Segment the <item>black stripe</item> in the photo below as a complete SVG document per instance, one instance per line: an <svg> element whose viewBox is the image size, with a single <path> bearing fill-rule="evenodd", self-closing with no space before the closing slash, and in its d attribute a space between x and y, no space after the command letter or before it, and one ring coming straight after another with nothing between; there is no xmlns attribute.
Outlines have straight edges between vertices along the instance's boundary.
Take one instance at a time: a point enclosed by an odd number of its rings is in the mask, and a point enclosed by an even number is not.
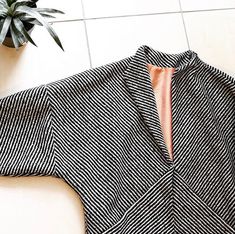
<svg viewBox="0 0 235 234"><path fill-rule="evenodd" d="M235 79L222 71L202 61L194 51L190 50L175 54L169 54L158 51L142 44L134 55L115 62L87 70L69 77L16 93L0 100L0 151L0 174L14 176L41 175L51 175L62 179L70 185L80 196L84 206L85 215L86 233L124 234L183 233L205 234L210 233L235 233ZM174 160L171 160L163 138L153 90L147 68L147 62L160 67L176 67L172 80L172 131Z"/></svg>

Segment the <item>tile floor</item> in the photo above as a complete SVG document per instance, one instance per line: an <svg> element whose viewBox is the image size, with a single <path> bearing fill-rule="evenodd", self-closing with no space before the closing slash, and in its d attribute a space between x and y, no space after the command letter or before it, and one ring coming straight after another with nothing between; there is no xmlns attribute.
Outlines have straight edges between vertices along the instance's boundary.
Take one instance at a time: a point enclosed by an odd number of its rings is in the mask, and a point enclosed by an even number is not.
<svg viewBox="0 0 235 234"><path fill-rule="evenodd" d="M146 44L164 52L175 53L190 49L195 50L203 60L235 77L235 62L233 56L235 52L235 0L201 0L197 1L191 0L149 0L147 4L142 0L111 0L70 0L70 5L62 1L50 0L52 1L40 0L39 7L51 7L65 11L64 15L58 14L52 25L62 41L65 52L60 49L45 30L38 27L31 33L39 47L37 48L29 44L17 51L0 45L0 98L21 90L66 77L82 71L91 68L115 61L134 54L140 45Z"/></svg>
<svg viewBox="0 0 235 234"><path fill-rule="evenodd" d="M235 0L154 0L112 0L80 0L60 1L53 0L49 1L40 0L39 7L51 7L62 10L66 13L51 21L64 46L65 52L61 51L44 29L36 28L32 33L33 38L38 45L38 49L29 43L18 51L0 45L0 98L24 89L67 77L91 68L115 61L134 54L139 46L145 44L163 52L176 53L191 49L198 53L199 57L206 62L222 70L235 77ZM70 187L63 182L52 178L6 178L0 177L1 233L12 234L16 232L20 234L42 233L47 234L73 234L84 233L82 206L79 198Z"/></svg>

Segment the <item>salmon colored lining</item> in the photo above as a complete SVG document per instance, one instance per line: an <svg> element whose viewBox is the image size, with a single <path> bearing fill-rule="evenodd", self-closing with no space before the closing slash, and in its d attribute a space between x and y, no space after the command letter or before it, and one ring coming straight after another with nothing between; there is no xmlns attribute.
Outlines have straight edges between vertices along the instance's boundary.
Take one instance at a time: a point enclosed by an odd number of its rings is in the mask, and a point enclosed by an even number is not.
<svg viewBox="0 0 235 234"><path fill-rule="evenodd" d="M172 135L172 117L171 96L171 78L175 70L175 68L171 67L170 68L166 67L159 67L151 64L147 64L148 69L151 79L151 81L153 89L155 96L156 104L159 117L164 138L171 160L173 160L173 156Z"/></svg>

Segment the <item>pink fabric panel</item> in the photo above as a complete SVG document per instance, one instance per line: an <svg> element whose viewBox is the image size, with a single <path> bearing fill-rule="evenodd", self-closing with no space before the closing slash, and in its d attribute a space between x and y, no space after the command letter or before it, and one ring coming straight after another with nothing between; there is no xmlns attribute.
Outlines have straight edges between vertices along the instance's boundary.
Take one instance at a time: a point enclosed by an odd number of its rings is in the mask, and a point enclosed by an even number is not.
<svg viewBox="0 0 235 234"><path fill-rule="evenodd" d="M171 78L174 72L175 68L158 67L151 64L147 64L150 76L153 89L155 96L156 104L160 121L163 135L171 160L173 160L173 155L172 134L172 119L171 98Z"/></svg>

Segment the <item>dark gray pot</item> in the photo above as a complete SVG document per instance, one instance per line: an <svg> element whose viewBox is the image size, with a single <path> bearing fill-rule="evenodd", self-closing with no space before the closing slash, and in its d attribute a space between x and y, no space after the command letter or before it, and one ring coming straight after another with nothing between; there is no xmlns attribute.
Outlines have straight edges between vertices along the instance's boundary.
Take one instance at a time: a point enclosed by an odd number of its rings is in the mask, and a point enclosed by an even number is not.
<svg viewBox="0 0 235 234"><path fill-rule="evenodd" d="M5 38L5 39L2 44L6 46L11 48L15 48L11 35L10 30L9 30ZM25 27L27 31L29 34L30 35L35 26L35 25L27 23L26 25L25 23ZM20 45L20 47L22 46L24 45ZM28 42L28 40L25 41Z"/></svg>
<svg viewBox="0 0 235 234"><path fill-rule="evenodd" d="M15 48L13 41L11 36L10 29L9 29L5 38L5 39L2 44L6 46L11 48ZM31 24L27 22L23 22L24 25L26 30L29 34L30 35L35 26L34 24ZM36 8L37 6L37 4L36 3L32 3L34 4L30 7ZM27 40L24 42L28 42L28 40ZM22 46L24 45L20 45L20 47Z"/></svg>

